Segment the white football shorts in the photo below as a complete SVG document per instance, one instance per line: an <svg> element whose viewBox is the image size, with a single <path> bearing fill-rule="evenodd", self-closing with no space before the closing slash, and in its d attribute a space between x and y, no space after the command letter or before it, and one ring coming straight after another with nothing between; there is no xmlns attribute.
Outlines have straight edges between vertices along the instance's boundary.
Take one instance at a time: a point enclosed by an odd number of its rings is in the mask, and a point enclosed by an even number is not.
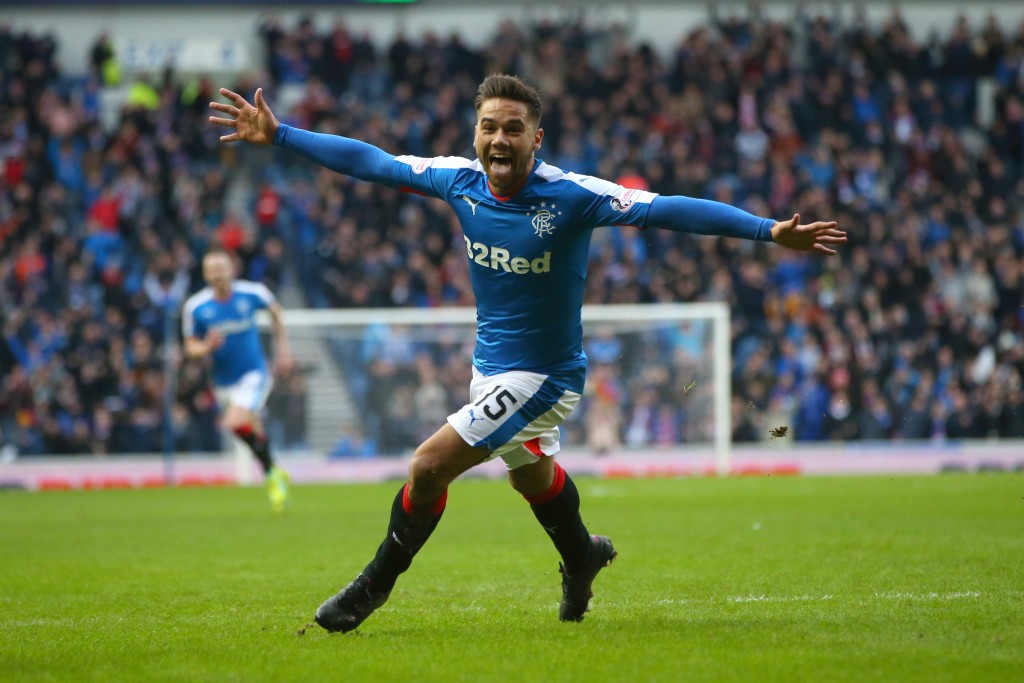
<svg viewBox="0 0 1024 683"><path fill-rule="evenodd" d="M243 374L235 384L215 387L215 394L219 405L222 410L226 410L230 404L258 414L263 408L273 386L273 381L270 373L257 370L253 370Z"/></svg>
<svg viewBox="0 0 1024 683"><path fill-rule="evenodd" d="M470 387L470 402L446 420L468 444L491 450L487 461L500 456L509 470L538 461L541 457L554 455L560 448L558 427L578 404L581 395L567 389L546 375L522 371L514 371L484 377L475 367Z"/></svg>

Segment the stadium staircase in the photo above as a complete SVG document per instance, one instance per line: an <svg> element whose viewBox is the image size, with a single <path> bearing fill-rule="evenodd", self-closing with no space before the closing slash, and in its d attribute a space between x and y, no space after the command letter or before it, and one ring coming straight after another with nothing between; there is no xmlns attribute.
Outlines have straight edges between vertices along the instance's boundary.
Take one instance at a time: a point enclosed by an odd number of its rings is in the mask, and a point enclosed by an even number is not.
<svg viewBox="0 0 1024 683"><path fill-rule="evenodd" d="M305 431L307 442L312 450L318 454L328 453L337 442L342 428L350 427L359 422L359 415L341 369L330 353L326 336L309 334L309 329L294 331L290 338L292 354L300 366L309 370L306 379L307 402ZM278 295L284 309L303 307L304 301L293 277L287 277Z"/></svg>

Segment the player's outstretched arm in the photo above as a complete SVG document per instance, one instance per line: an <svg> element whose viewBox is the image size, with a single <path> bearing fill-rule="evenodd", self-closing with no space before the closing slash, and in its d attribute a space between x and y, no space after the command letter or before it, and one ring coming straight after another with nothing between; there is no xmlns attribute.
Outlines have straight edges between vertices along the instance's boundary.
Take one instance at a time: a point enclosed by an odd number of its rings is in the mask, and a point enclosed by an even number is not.
<svg viewBox="0 0 1024 683"><path fill-rule="evenodd" d="M772 240L781 246L800 251L816 251L823 254L830 255L837 254L832 245L845 243L847 239L845 231L839 230L835 221L819 222L804 225L800 224L800 214L796 214L789 220L776 222L771 229Z"/></svg>
<svg viewBox="0 0 1024 683"><path fill-rule="evenodd" d="M274 144L297 153L325 167L340 173L364 180L396 184L392 167L393 156L368 143L342 136L317 133L292 127L278 121L263 96L262 87L255 91L254 104L250 104L243 96L222 87L219 92L231 103L211 102L209 106L227 117L209 116L209 122L215 125L235 130L220 137L221 142L245 141L265 145Z"/></svg>
<svg viewBox="0 0 1024 683"><path fill-rule="evenodd" d="M646 226L700 234L725 236L764 241L773 241L785 247L802 251L815 251L829 255L836 254L833 246L846 242L846 233L838 228L836 222L817 222L801 226L798 213L785 222L756 216L731 205L713 201L680 196L656 196L652 202L646 218Z"/></svg>
<svg viewBox="0 0 1024 683"><path fill-rule="evenodd" d="M267 104L263 96L262 87L256 90L254 96L255 107L239 94L222 87L218 92L231 103L210 102L209 107L228 116L226 117L209 116L210 123L220 126L235 129L233 133L220 136L220 142L245 141L257 144L272 144L280 124Z"/></svg>

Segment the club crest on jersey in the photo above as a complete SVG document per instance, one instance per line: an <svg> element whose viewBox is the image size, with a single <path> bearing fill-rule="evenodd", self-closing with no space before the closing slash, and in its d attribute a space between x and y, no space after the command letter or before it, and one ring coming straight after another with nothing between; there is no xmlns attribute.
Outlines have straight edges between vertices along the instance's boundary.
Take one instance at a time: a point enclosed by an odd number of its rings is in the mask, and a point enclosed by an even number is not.
<svg viewBox="0 0 1024 683"><path fill-rule="evenodd" d="M244 315L248 313L250 309L250 306L248 302L244 300L238 300L235 305L236 311L240 314Z"/></svg>
<svg viewBox="0 0 1024 683"><path fill-rule="evenodd" d="M539 237L544 237L551 234L558 227L552 223L557 215L561 215L561 211L556 213L556 204L552 203L549 209L546 202L540 202L540 210L535 206L531 206L531 210L526 215L531 218L531 224L534 230L534 234Z"/></svg>

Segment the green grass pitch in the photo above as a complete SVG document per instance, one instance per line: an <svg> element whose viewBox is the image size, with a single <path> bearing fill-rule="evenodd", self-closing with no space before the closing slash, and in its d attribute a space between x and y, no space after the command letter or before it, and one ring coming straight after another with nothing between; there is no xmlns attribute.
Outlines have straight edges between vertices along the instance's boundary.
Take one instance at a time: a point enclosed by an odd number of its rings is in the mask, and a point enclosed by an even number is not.
<svg viewBox="0 0 1024 683"><path fill-rule="evenodd" d="M298 486L289 512L274 516L259 487L0 494L0 681L440 681L781 681L1024 681L1024 473L925 476L712 478L578 481L588 527L613 538L620 558L596 580L592 610L582 624L558 622L559 577L555 552L523 501L503 482L470 479L453 484L444 521L383 608L352 634L330 636L311 623L314 609L362 569L382 536L390 503L399 484Z"/></svg>

